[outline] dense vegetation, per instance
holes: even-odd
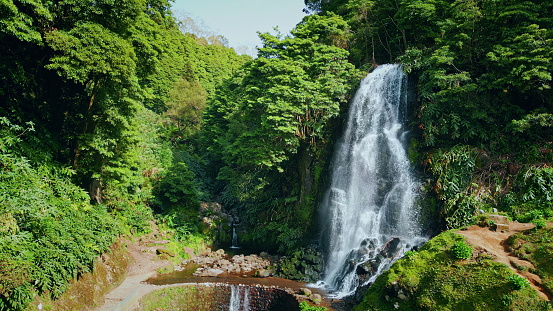
[[[447,226],[451,228],[468,224],[476,210],[496,207],[509,213],[513,216],[534,210],[551,217],[551,170],[548,164],[552,161],[553,93],[551,89],[553,46],[552,35],[551,1],[521,1],[503,0],[495,1],[413,0],[389,1],[305,0],[311,10],[340,14],[355,31],[349,44],[353,62],[364,68],[387,62],[400,62],[416,81],[418,97],[418,108],[413,118],[413,129],[417,130],[421,138],[415,141],[415,149],[419,149],[418,160],[434,178],[430,186],[439,199],[439,211]]]
[[[553,228],[540,228],[538,226],[534,229],[511,236],[507,242],[511,251],[519,258],[529,260],[536,268],[534,272],[538,274],[542,280],[545,288],[551,293],[553,292],[553,267],[551,264],[551,258],[553,258]]]
[[[159,213],[187,214],[181,211],[197,211],[199,194],[183,156],[188,148],[185,143],[198,131],[208,95],[213,93],[216,84],[227,78],[251,57],[240,56],[217,40],[211,42],[180,32],[167,0],[85,1],[23,1],[1,0],[0,6],[0,207],[0,310],[23,310],[36,293],[56,298],[64,292],[69,281],[90,270],[96,257],[107,250],[119,234],[141,232],[149,227],[153,207]],[[183,216],[172,216],[184,220],[170,223],[175,231],[188,234],[195,232],[195,222]],[[186,231],[184,225],[193,228]]]
[[[389,62],[400,62],[416,86],[418,107],[412,117],[412,129],[416,134],[410,145],[410,157],[426,175],[424,215],[438,216],[440,228],[458,228],[474,223],[478,211],[491,212],[494,208],[519,221],[535,223],[537,228],[544,228],[553,216],[552,196],[553,190],[552,159],[553,93],[551,89],[553,46],[553,20],[550,13],[553,6],[552,1],[418,0],[305,0],[310,11],[326,14],[331,13],[341,15],[354,31],[349,46],[352,61],[357,67],[366,68]],[[478,279],[482,269],[491,274],[504,268],[485,260],[479,260],[453,264],[445,257],[438,260],[424,257],[433,252],[434,239],[425,249],[399,262],[367,292],[362,309],[394,309],[394,303],[399,303],[402,309],[514,309],[518,310],[543,308],[524,301],[527,306],[513,306],[514,302],[525,300],[505,291],[503,302],[495,301],[496,294],[487,296],[481,294],[497,285],[500,293],[507,278],[491,275]],[[413,299],[388,301],[384,299],[393,282],[409,282],[417,272],[421,276],[412,284],[403,284]],[[470,254],[460,243],[453,254],[462,259]],[[537,256],[543,264],[552,260],[550,252],[543,251]],[[421,267],[412,266],[418,260]],[[459,286],[459,290],[452,290],[451,286]],[[407,268],[416,270],[413,275]],[[549,246],[538,246],[542,250]]]
[[[249,233],[241,239],[263,249],[290,252],[305,244],[307,235],[313,231],[318,194],[323,176],[322,171],[328,158],[329,140],[332,136],[332,122],[339,114],[358,78],[357,72],[348,61],[348,52],[342,48],[347,42],[349,30],[348,25],[336,15],[322,16],[313,15],[306,18],[292,30],[292,35],[287,37],[261,34],[263,45],[257,58],[242,68],[239,73],[220,87],[210,103],[205,115],[204,139],[213,162],[213,167],[218,167],[217,178],[223,182],[220,193],[220,202],[234,209],[245,223]]]

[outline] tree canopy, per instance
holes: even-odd
[[[225,164],[219,174],[219,178],[227,179],[231,188],[235,188],[234,195],[247,192],[250,199],[236,198],[245,202],[260,198],[273,179],[280,179],[279,174],[301,175],[300,169],[294,162],[306,152],[314,157],[321,144],[326,144],[331,121],[339,115],[341,107],[346,103],[349,93],[359,77],[352,64],[348,62],[348,53],[343,47],[349,36],[347,24],[335,14],[324,16],[315,15],[307,17],[286,37],[264,33],[259,34],[264,46],[259,49],[259,56],[242,68],[239,74],[218,89],[205,114],[205,136],[214,143],[208,149],[220,156]],[[306,223],[297,223],[289,230],[301,230],[291,239],[285,238],[286,222],[277,228],[273,224],[277,220],[268,215],[256,220],[250,218],[251,224],[261,229],[263,222],[270,231],[277,230],[276,239],[281,243],[298,243],[305,233],[306,224],[312,223],[311,219],[302,218]],[[296,179],[290,186],[301,192],[300,197],[314,194],[313,189],[301,189]],[[291,195],[291,189],[283,191],[276,189],[272,199]],[[246,208],[243,212],[253,216],[260,207],[255,209]],[[291,213],[277,213],[277,217],[293,217]],[[235,190],[241,185],[248,185],[246,189]],[[293,200],[283,204],[293,206]],[[278,210],[284,207],[275,206],[271,208]]]

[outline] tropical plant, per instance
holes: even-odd
[[[457,259],[467,259],[471,257],[472,257],[473,250],[472,247],[465,243],[465,242],[460,241],[456,243],[450,249],[453,256]]]

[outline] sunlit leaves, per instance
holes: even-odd
[[[186,139],[196,132],[200,129],[202,116],[206,103],[207,93],[197,81],[190,82],[184,79],[179,79],[169,92],[169,100],[167,103],[168,108],[165,115],[168,119],[167,125],[172,126],[173,135],[181,139]]]
[[[492,51],[487,54],[487,58],[493,65],[497,66],[497,71],[506,73],[491,83],[498,86],[505,85],[513,86],[524,91],[534,88],[541,89],[549,89],[551,86],[551,63],[553,59],[553,39],[549,38],[546,29],[540,29],[538,25],[532,24],[525,29],[526,32],[506,41],[504,45],[495,45]]]
[[[116,34],[97,24],[87,23],[78,26],[68,31],[55,31],[48,34],[47,41],[52,48],[60,53],[51,59],[51,64],[46,67],[57,70],[59,74],[73,80],[82,83],[86,83],[90,82],[97,83],[106,81],[109,83],[121,83],[125,84],[131,82],[136,68],[134,51],[129,43]]]
[[[46,27],[52,20],[53,16],[43,2],[38,0],[0,0],[0,39],[7,34],[15,37],[20,40],[41,44],[42,38],[41,36],[42,28]]]

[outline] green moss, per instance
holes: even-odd
[[[537,228],[518,233],[510,237],[507,241],[511,251],[519,258],[526,259],[532,262],[536,268],[535,273],[539,275],[542,279],[543,284],[550,294],[553,294],[553,265],[550,263],[553,262],[553,227],[545,227],[543,228]]]
[[[138,310],[142,311],[165,310],[211,310],[214,306],[214,299],[218,288],[205,286],[205,287],[198,288],[194,286],[180,286],[178,287],[172,287],[154,291],[146,295],[140,299]]]
[[[417,252],[411,253],[398,261],[386,272],[380,276],[366,294],[363,301],[355,310],[487,310],[550,310],[548,303],[540,298],[534,289],[530,287],[514,290],[509,284],[509,276],[514,274],[506,265],[491,261],[484,257],[476,257],[472,256],[466,260],[458,261],[450,251],[451,247],[459,242],[464,242],[464,238],[452,232],[444,232],[427,243]]]

